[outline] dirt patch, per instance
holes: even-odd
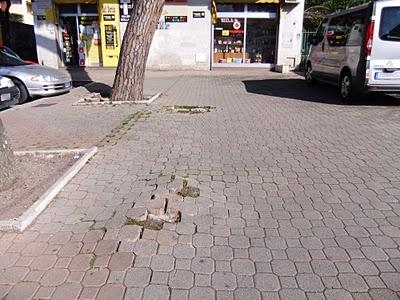
[[[18,217],[36,201],[38,200],[43,193],[62,176],[64,172],[74,164],[78,158],[71,154],[65,155],[57,155],[36,156],[32,155],[16,156],[16,166],[18,174],[18,177],[13,185],[8,189],[4,191],[0,191],[0,220],[6,220]]]

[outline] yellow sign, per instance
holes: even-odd
[[[120,39],[120,25],[119,4],[119,0],[99,0],[99,17],[101,36],[102,55],[103,61],[103,66],[110,67],[117,67],[119,58],[121,44]]]
[[[230,34],[229,30],[223,30],[222,32],[222,36],[229,36]]]

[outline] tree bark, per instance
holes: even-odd
[[[143,85],[147,60],[150,48],[157,24],[160,18],[165,0],[136,0],[132,15],[129,21],[123,40],[118,66],[111,96],[111,101],[138,101],[143,100]]]
[[[16,176],[15,172],[15,164],[13,152],[11,148],[6,139],[5,132],[1,119],[0,120],[0,191],[7,190],[15,180]]]

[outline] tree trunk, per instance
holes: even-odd
[[[143,100],[143,86],[147,59],[152,41],[156,28],[158,22],[160,18],[165,0],[136,0],[133,11],[126,30],[122,44],[121,53],[111,96],[111,100],[116,101],[137,101]]]
[[[14,181],[16,177],[15,172],[15,164],[13,152],[11,148],[6,139],[4,128],[0,118],[0,191],[7,190],[5,189],[9,188]]]

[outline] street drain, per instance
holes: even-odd
[[[174,106],[170,106],[166,107],[166,110],[170,112],[177,113],[197,114],[202,113],[210,112],[210,111],[215,109],[215,107],[209,106],[204,106],[184,105],[172,105]]]

